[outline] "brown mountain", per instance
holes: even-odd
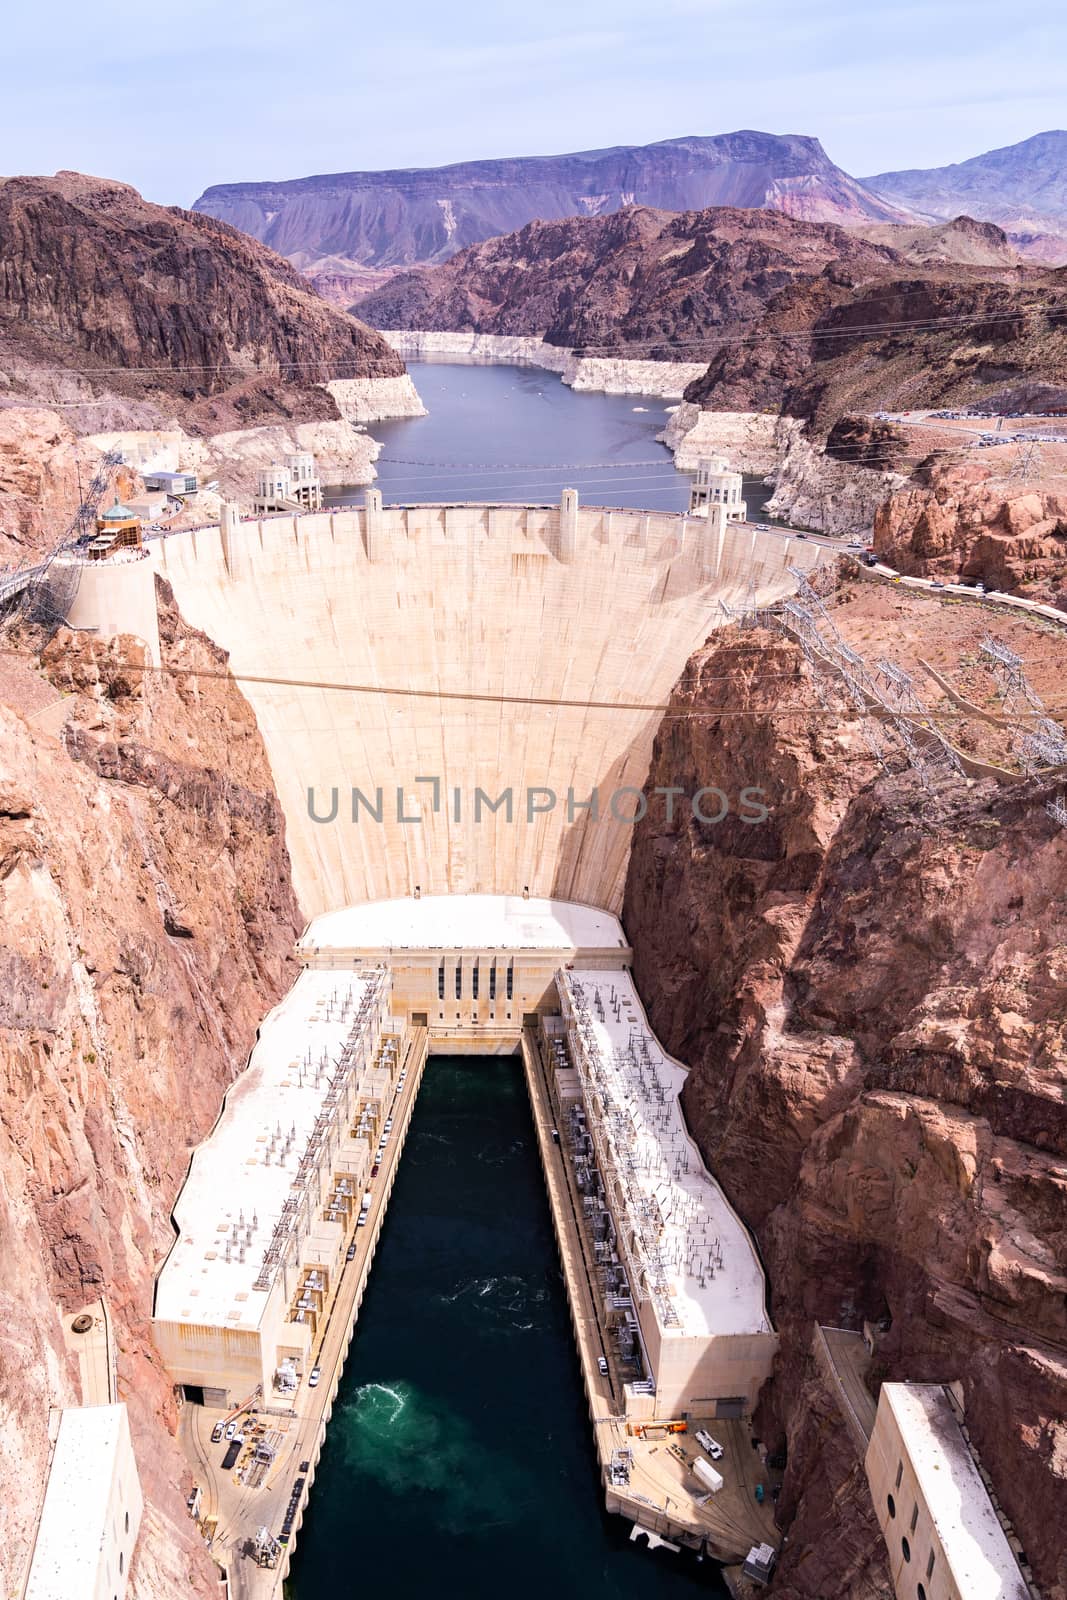
[[[233,183],[210,187],[194,204],[195,209],[226,220],[267,242],[315,277],[326,259],[362,266],[391,267],[442,261],[472,243],[514,230],[533,220],[597,216],[635,205],[684,211],[712,205],[767,208],[808,220],[847,222],[915,220],[907,209],[873,195],[830,160],[816,138],[744,130],[715,136],[690,136],[642,146],[625,146],[553,156],[482,160],[438,168],[320,175],[283,182]]]
[[[163,407],[170,416],[179,405],[185,425],[196,427],[198,406],[209,397],[213,428],[273,415],[310,418],[337,415],[331,398],[311,384],[322,376],[391,376],[403,373],[403,364],[373,331],[322,301],[290,265],[266,247],[214,218],[147,203],[129,186],[63,171],[54,177],[15,177],[0,182],[0,362],[7,377],[4,399],[74,402],[107,393]]]
[[[441,266],[404,273],[356,303],[359,314],[378,327],[481,331],[499,334],[538,334],[553,344],[669,359],[696,360],[711,354],[727,331],[736,331],[763,315],[770,305],[780,306],[787,319],[798,292],[820,279],[826,304],[836,296],[835,277],[848,282],[893,264],[894,253],[831,224],[802,221],[764,210],[715,208],[678,214],[642,207],[631,207],[601,218],[531,223],[517,232],[470,247]]]
[[[550,343],[623,356],[709,361],[708,372],[686,396],[713,409],[784,409],[828,427],[844,412],[972,401],[1029,381],[1056,383],[1067,377],[1067,274],[1019,264],[1002,233],[966,218],[930,230],[902,227],[901,250],[886,242],[894,230],[878,230],[874,240],[830,224],[801,221],[772,212],[716,208],[676,215],[631,207],[610,217],[530,224],[518,232],[471,247],[440,266],[403,274],[355,304],[359,314],[378,327],[540,335]]]

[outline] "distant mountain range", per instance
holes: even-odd
[[[528,221],[597,216],[635,205],[679,212],[717,206],[770,209],[800,220],[858,227],[881,224],[923,224],[964,214],[1002,224],[1016,250],[1048,263],[1067,259],[1067,132],[1050,132],[941,170],[889,172],[858,181],[833,163],[815,137],[746,131],[560,155],[474,161],[443,167],[320,175],[280,182],[233,183],[209,187],[193,208],[229,222],[273,247],[306,273],[327,297],[344,306],[403,267],[440,263],[466,246],[522,228]]]
[[[633,204],[683,212],[713,205],[773,209],[805,221],[893,223],[917,220],[909,210],[876,195],[834,165],[816,138],[743,131],[711,137],[686,137],[644,146],[626,146],[555,156],[476,161],[439,168],[315,176],[278,183],[235,183],[210,187],[193,208],[231,223],[288,257],[342,304],[367,287],[367,269],[392,269],[441,262],[468,245],[521,228],[529,221],[598,216]],[[343,280],[346,268],[361,279],[350,293]]]
[[[900,206],[916,210],[933,219],[950,219],[963,213],[980,220],[997,223],[1008,232],[1013,244],[1029,256],[1063,262],[1067,255],[1067,131],[1046,131],[1023,141],[946,167],[880,173],[861,181],[867,188]]]

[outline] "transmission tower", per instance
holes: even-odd
[[[1027,680],[1022,657],[990,634],[980,641],[979,654],[989,664],[1002,695],[1005,714],[1010,717],[1025,715],[1027,722],[1018,728],[1013,739],[1013,749],[1026,772],[1035,773],[1043,768],[1067,763],[1067,732],[1048,715],[1042,701]]]
[[[815,692],[823,711],[832,709],[825,685],[825,676],[831,672],[842,682],[858,714],[861,733],[871,754],[884,770],[889,771],[883,724],[870,716],[871,700],[858,674],[864,671],[862,659],[840,640],[836,646],[828,645],[820,634],[816,618],[810,608],[796,600],[787,600],[782,607],[783,617],[777,619],[783,628],[791,628],[791,634],[799,645],[811,672]]]
[[[897,714],[894,718],[894,726],[911,751],[915,743],[914,727],[917,722],[932,742],[932,748],[927,744],[920,759],[921,768],[932,758],[934,764],[943,766],[961,777],[965,776],[958,755],[929,713],[917,692],[911,675],[898,665],[883,657],[877,661],[877,671],[886,684],[886,700]]]
[[[1019,446],[1007,476],[1009,480],[1028,482],[1040,476],[1042,463],[1039,442],[1032,440]]]

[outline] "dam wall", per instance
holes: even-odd
[[[522,893],[620,910],[635,809],[663,707],[689,656],[722,620],[718,601],[771,603],[794,589],[789,563],[811,568],[823,554],[817,546],[759,533],[749,526],[672,514],[566,506],[426,505],[382,509],[374,491],[366,508],[249,520],[172,536],[152,546],[155,567],[172,585],[184,616],[226,649],[262,731],[284,813],[297,893],[307,917],[345,905],[418,894]]]

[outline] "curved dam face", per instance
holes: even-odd
[[[308,917],[346,905],[415,894],[524,893],[620,910],[636,795],[646,778],[659,712],[689,657],[721,620],[718,602],[773,601],[795,588],[788,564],[812,567],[822,555],[818,547],[758,532],[747,525],[677,515],[578,508],[567,494],[562,508],[477,505],[355,509],[245,521],[165,538],[154,547],[153,562],[172,585],[183,614],[227,650],[264,737],[285,816],[297,894]]]

